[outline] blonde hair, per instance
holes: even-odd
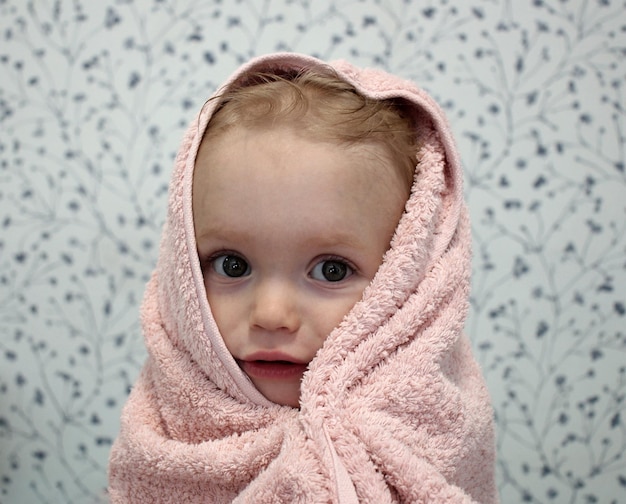
[[[350,84],[339,78],[331,68],[322,70],[307,70],[289,73],[253,73],[246,75],[245,80],[237,86],[216,97],[219,103],[206,129],[203,140],[217,137],[236,126],[265,128],[280,125],[292,126],[307,138],[349,145],[372,142],[384,147],[410,191],[416,169],[418,148],[414,120],[406,103],[399,99],[376,100],[363,96]]]

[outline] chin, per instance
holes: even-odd
[[[255,384],[260,392],[269,400],[277,404],[296,408],[300,408],[300,382],[298,379],[297,383],[271,383]]]

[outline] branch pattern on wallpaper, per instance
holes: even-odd
[[[378,66],[417,82],[443,104],[453,125],[466,169],[466,193],[472,215],[475,253],[472,310],[467,326],[493,395],[498,429],[498,479],[503,502],[618,502],[626,490],[626,333],[626,232],[625,115],[626,3],[622,1],[405,0],[237,1],[109,0],[101,2],[78,0],[0,0],[0,427],[0,502],[97,502],[105,499],[107,455],[118,428],[120,411],[145,356],[138,321],[140,299],[156,259],[174,153],[190,117],[233,69],[253,55],[289,49],[329,59],[350,59],[360,66]]]

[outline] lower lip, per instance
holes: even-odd
[[[289,363],[278,361],[240,361],[243,371],[248,375],[255,378],[260,378],[280,380],[286,380],[296,378],[301,378],[307,368],[306,364]]]

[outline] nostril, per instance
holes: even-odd
[[[300,327],[300,318],[297,300],[298,296],[294,286],[284,279],[271,278],[258,282],[254,300],[250,315],[250,326],[269,331],[294,332]]]

